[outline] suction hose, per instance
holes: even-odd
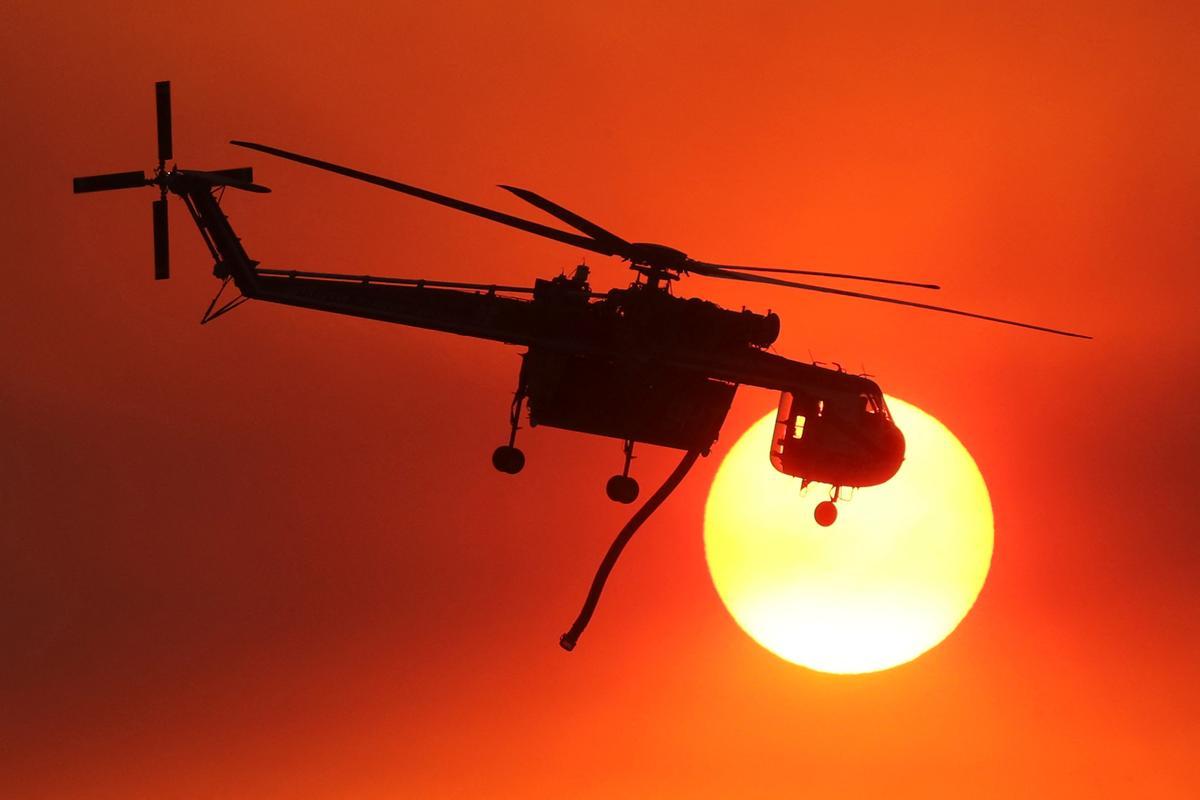
[[[571,629],[560,637],[560,646],[567,651],[573,650],[580,636],[587,626],[594,612],[608,577],[621,553],[634,534],[649,517],[675,489],[691,469],[700,454],[699,450],[688,450],[679,464],[660,487],[646,501],[620,531],[610,546],[596,573],[582,608]]]

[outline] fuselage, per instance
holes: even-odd
[[[781,391],[781,425],[769,455],[776,468],[789,475],[837,486],[870,486],[893,476],[903,459],[904,440],[888,413],[880,387],[868,378],[778,356],[766,350],[780,333],[778,315],[728,310],[708,301],[674,296],[667,287],[638,283],[604,293],[591,292],[584,269],[549,280],[537,280],[529,298],[511,296],[506,287],[463,287],[440,282],[262,269],[247,256],[207,186],[183,193],[217,260],[215,274],[232,279],[245,297],[501,342],[526,348],[518,391],[528,397],[531,423],[687,450],[708,451],[717,437],[738,386],[747,385]]]

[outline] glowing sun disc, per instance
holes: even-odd
[[[758,420],[733,446],[716,473],[705,509],[705,548],[709,569],[719,596],[740,627],[764,647],[790,662],[825,672],[858,673],[882,670],[910,661],[941,642],[956,628],[975,602],[989,571],[993,546],[993,516],[986,485],[970,453],[942,423],[914,406],[889,396],[888,405],[907,442],[906,459],[897,475],[884,485],[856,490],[850,500],[839,502],[839,517],[830,528],[819,527],[813,519],[814,505],[828,497],[828,486],[813,484],[802,497],[799,480],[776,472],[767,460],[775,413]]]

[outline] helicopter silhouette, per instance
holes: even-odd
[[[369,183],[593,253],[621,258],[636,275],[628,287],[593,292],[587,265],[527,287],[264,268],[247,253],[220,205],[225,188],[264,193],[250,166],[201,172],[167,164],[173,159],[170,82],[155,85],[158,163],[151,177],[138,170],[75,178],[74,193],[153,186],[160,192],[152,204],[155,279],[169,278],[168,193],[182,200],[210,252],[221,286],[200,321],[206,324],[251,299],[367,318],[525,347],[508,420],[508,439],[491,454],[498,471],[516,475],[526,463],[516,439],[524,409],[531,427],[545,426],[618,439],[623,443],[624,466],[606,482],[607,497],[623,505],[636,502],[641,489],[630,473],[635,444],[648,444],[686,451],[679,466],[622,530],[603,561],[576,624],[559,642],[570,651],[590,618],[609,572],[627,541],[717,439],[737,389],[744,385],[779,391],[780,402],[769,458],[775,469],[802,482],[830,485],[830,497],[816,506],[813,517],[824,527],[834,523],[843,487],[872,487],[893,478],[903,462],[906,442],[888,410],[881,388],[870,378],[768,352],[781,330],[778,314],[728,310],[704,299],[676,296],[672,287],[689,277],[743,281],[901,305],[1070,337],[1091,338],[1083,334],[945,307],[773,276],[800,276],[937,290],[935,284],[868,276],[790,268],[737,266],[700,261],[671,246],[628,240],[530,190],[504,184],[500,187],[574,230],[564,230],[355,169],[266,145],[234,139],[234,145]],[[231,282],[238,296],[223,300]]]

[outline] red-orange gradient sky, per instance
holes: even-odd
[[[0,500],[0,795],[16,798],[667,797],[1196,796],[1200,729],[1197,506],[1200,213],[1200,17],[1194,4],[866,5],[810,10],[795,4],[380,4],[7,4],[0,14],[4,173]],[[692,280],[681,291],[783,315],[780,353],[866,367],[888,390],[941,418],[973,452],[992,490],[998,536],[991,578],[967,622],[934,652],[893,671],[857,677],[824,676],[782,662],[744,636],[721,606],[705,569],[701,530],[703,501],[721,454],[776,398],[743,389],[716,449],[629,548],[591,630],[571,656],[556,646],[625,510],[604,500],[602,484],[620,463],[620,443],[541,429],[523,439],[530,464],[517,480],[492,471],[518,363],[516,349],[299,310],[252,304],[204,329],[195,324],[214,287],[205,250],[174,206],[174,280],[152,282],[148,191],[72,197],[70,176],[152,166],[152,81],[174,80],[176,153],[184,167],[253,165],[273,196],[228,195],[225,206],[253,256],[272,266],[518,283],[577,264],[578,253],[435,207],[227,146],[237,136],[302,150],[522,213],[494,184],[526,185],[632,238],[669,242],[710,260],[794,264],[941,281],[947,303],[1094,333],[1087,343],[860,302]],[[635,467],[648,486],[669,470],[676,454],[647,448]],[[629,280],[619,264],[592,258],[598,288]]]

